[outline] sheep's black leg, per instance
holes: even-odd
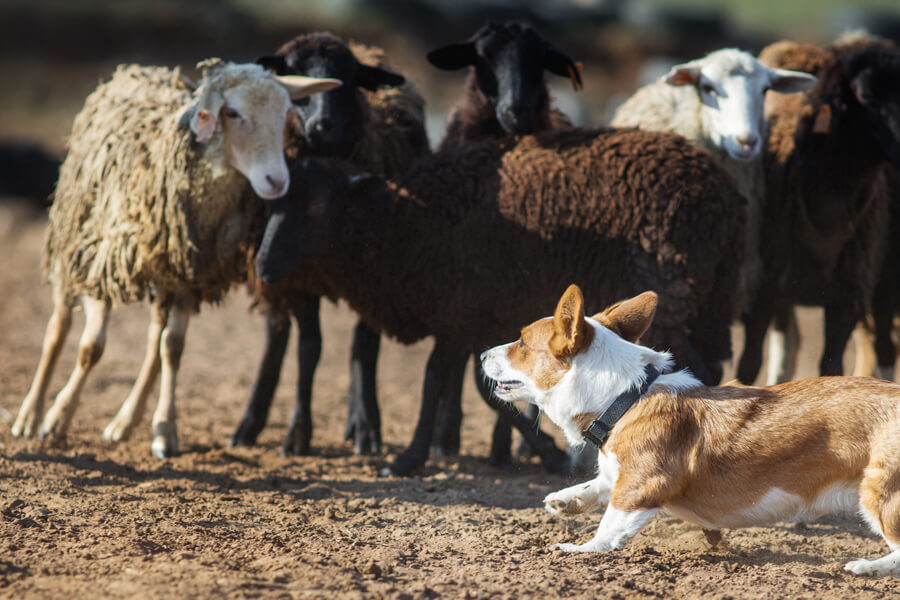
[[[529,404],[524,411],[525,416],[533,421],[534,427],[536,429],[540,426],[539,415],[540,417],[540,412],[537,406]],[[528,457],[533,456],[533,450],[524,438],[522,438],[519,443],[515,451],[515,455],[519,457]]]
[[[460,352],[456,345],[445,340],[437,339],[426,366],[422,403],[419,420],[412,441],[405,451],[398,456],[389,468],[392,473],[403,476],[407,475],[415,468],[424,464],[428,457],[439,407],[441,395],[448,373],[452,371],[452,365],[465,360],[466,354]]]
[[[245,413],[230,441],[230,446],[250,446],[255,444],[259,434],[265,426],[273,397],[278,382],[290,332],[290,316],[282,312],[270,311],[266,313],[266,338],[263,356]]]
[[[304,295],[297,298],[292,310],[297,321],[299,333],[298,348],[299,371],[296,406],[289,429],[282,446],[282,455],[305,455],[309,453],[312,433],[311,400],[313,376],[321,354],[322,340],[319,317],[320,297]]]
[[[447,369],[443,378],[440,394],[440,411],[434,449],[436,455],[441,457],[458,456],[460,448],[460,433],[462,418],[462,388],[466,363],[468,358],[465,354],[458,356],[458,360],[451,360],[446,364]]]
[[[552,438],[538,428],[534,428],[534,421],[526,416],[509,403],[497,399],[491,391],[490,384],[486,379],[481,369],[481,363],[476,355],[475,364],[475,372],[476,384],[484,400],[512,425],[516,427],[530,445],[541,458],[546,470],[553,473],[568,473],[570,469],[570,460],[565,452],[557,448]],[[509,454],[510,442],[509,435],[502,431],[499,422],[495,429],[490,460],[494,464],[503,464],[502,448]],[[493,447],[499,442],[499,449]]]
[[[843,375],[843,355],[848,340],[857,322],[862,316],[849,307],[835,304],[825,305],[825,339],[823,355],[820,361],[820,375]]]
[[[879,286],[876,290],[872,300],[872,313],[874,324],[874,347],[877,359],[878,377],[890,377],[896,361],[896,349],[892,339],[894,309],[891,295],[888,290],[883,289],[884,286]]]
[[[348,396],[349,412],[345,429],[345,439],[353,441],[356,454],[379,454],[381,449],[380,415],[376,391],[376,369],[380,343],[380,334],[373,330],[361,320],[356,325],[351,352],[351,378]]]
[[[743,318],[745,333],[744,349],[737,367],[737,376],[741,383],[748,385],[753,385],[761,367],[764,341],[767,330],[774,314],[774,308],[769,302],[755,302],[752,308]],[[757,294],[758,301],[762,294]]]

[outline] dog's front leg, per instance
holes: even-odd
[[[585,544],[580,545],[564,543],[557,544],[553,547],[568,552],[596,552],[614,549],[621,549],[645,526],[649,523],[659,510],[658,508],[629,511],[619,510],[610,505],[605,512],[594,538]]]
[[[555,515],[573,515],[585,512],[598,505],[608,503],[611,491],[611,486],[605,476],[601,475],[594,479],[585,483],[578,484],[547,495],[544,500],[545,509]]]

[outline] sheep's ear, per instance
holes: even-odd
[[[616,303],[592,317],[599,322],[623,338],[633,343],[637,343],[640,338],[650,326],[655,315],[658,302],[658,295],[654,292],[648,291],[632,298]]]
[[[473,41],[466,41],[468,42],[455,43],[433,50],[427,54],[427,60],[434,66],[443,70],[457,70],[477,63],[477,52]]]
[[[204,86],[200,91],[197,100],[188,111],[190,128],[195,135],[198,142],[204,143],[210,140],[215,132],[219,113],[224,103],[224,96],[219,92],[210,90],[208,86]]]
[[[342,85],[342,81],[334,78],[317,78],[298,75],[277,75],[276,77],[281,84],[286,88],[292,100],[297,100],[318,92],[323,92],[333,89]]]
[[[404,84],[406,80],[403,76],[377,67],[360,64],[354,78],[354,82],[357,86],[368,90],[373,91],[381,87],[398,87]]]
[[[562,296],[554,313],[552,322],[553,332],[548,344],[550,351],[556,356],[562,358],[572,356],[576,354],[589,344],[592,338],[592,331],[584,317],[584,305],[582,292],[577,285],[571,284]]]
[[[796,71],[781,69],[771,69],[770,78],[770,85],[771,89],[781,93],[795,93],[805,91],[814,87],[817,82],[817,78],[810,74]]]
[[[257,58],[255,62],[268,70],[272,71],[278,75],[284,75],[288,73],[287,65],[284,56],[276,55],[267,55]]]
[[[664,81],[670,85],[676,86],[689,85],[698,85],[700,78],[700,68],[695,64],[690,62],[674,66],[665,76]]]
[[[544,64],[545,69],[557,75],[570,78],[574,90],[578,91],[583,88],[583,84],[580,72],[581,70],[581,65],[573,61],[569,56],[558,50],[548,45],[545,53]]]

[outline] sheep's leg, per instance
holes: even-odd
[[[447,364],[447,369],[444,375],[440,396],[440,412],[434,449],[437,456],[445,457],[458,456],[460,449],[460,434],[462,419],[462,388],[468,356],[460,355],[458,359]]]
[[[835,304],[825,305],[825,340],[824,349],[820,363],[820,375],[843,375],[843,355],[848,340],[855,326],[861,315],[845,306]]]
[[[11,430],[12,436],[22,436],[31,437],[35,435],[39,418],[43,411],[43,407],[47,389],[59,355],[71,326],[72,304],[72,299],[61,293],[56,294],[54,310],[48,322],[42,346],[42,352],[33,382],[24,399],[20,410]]]
[[[532,420],[535,428],[540,427],[540,411],[537,406],[530,404],[525,408],[524,415]],[[524,438],[521,438],[515,452],[516,456],[526,458],[532,456],[533,452],[530,446]]]
[[[512,424],[507,415],[502,411],[498,410],[494,428],[492,433],[491,446],[489,457],[489,463],[493,466],[507,468],[511,466],[513,461],[511,452],[512,436]],[[527,446],[527,441],[523,435],[522,444]]]
[[[178,451],[178,444],[176,422],[175,391],[176,377],[184,347],[185,336],[190,314],[190,310],[176,303],[172,308],[161,336],[160,346],[161,366],[160,399],[153,416],[152,425],[154,434],[151,449],[154,456],[163,459],[176,455]]]
[[[773,304],[760,300],[767,297],[762,290],[751,304],[750,312],[743,316],[745,338],[743,352],[739,361],[737,371],[737,377],[744,385],[753,385],[762,365],[763,347],[767,330],[775,312]]]
[[[345,430],[345,440],[353,440],[356,454],[379,454],[381,449],[380,415],[376,391],[376,368],[381,336],[361,320],[356,324],[351,352],[351,380],[348,395],[349,410]]]
[[[394,474],[404,476],[409,474],[413,469],[424,464],[428,457],[435,426],[441,394],[448,371],[448,366],[465,358],[466,354],[460,352],[456,345],[439,338],[435,343],[426,367],[422,402],[419,419],[412,441],[405,451],[399,455],[391,465],[389,470]]]
[[[545,469],[552,473],[569,473],[571,466],[569,456],[563,451],[557,448],[552,438],[544,432],[534,426],[534,422],[515,408],[512,404],[497,399],[492,392],[490,383],[483,373],[480,360],[476,357],[475,364],[475,375],[478,388],[484,400],[518,430],[530,445],[541,458]],[[510,446],[508,436],[501,440],[508,454]],[[491,462],[497,464],[498,457],[494,455],[496,449],[492,442],[492,449]],[[497,427],[495,427],[494,443],[498,440]]]
[[[767,365],[766,385],[773,385],[793,379],[795,372],[800,339],[799,329],[793,306],[789,305],[783,305],[776,310],[773,327],[769,334]]]
[[[109,441],[122,441],[128,439],[134,429],[142,420],[149,394],[160,370],[160,341],[162,333],[169,311],[168,306],[158,297],[150,306],[150,315],[151,319],[147,334],[147,345],[144,359],[137,379],[131,391],[116,415],[103,432],[102,439]]]
[[[237,428],[230,441],[230,446],[254,446],[258,436],[266,424],[269,412],[279,378],[290,335],[291,322],[289,315],[281,311],[271,310],[265,314],[266,324],[266,336],[263,356],[247,407]]]
[[[875,352],[877,359],[877,365],[875,369],[875,375],[880,378],[892,381],[894,380],[894,370],[896,359],[896,349],[892,340],[894,311],[889,293],[879,294],[876,290],[876,295],[873,299],[872,313],[874,322]]]
[[[309,455],[312,432],[311,399],[314,374],[321,354],[322,342],[319,313],[320,301],[319,296],[303,295],[293,307],[292,311],[297,321],[299,334],[298,339],[298,351],[299,371],[296,404],[291,423],[282,445],[281,454],[285,456]]]
[[[854,347],[854,367],[852,373],[853,376],[871,376],[875,375],[877,362],[877,356],[874,344],[874,321],[870,322],[868,317],[859,322],[854,329],[852,336]]]
[[[110,305],[108,301],[83,296],[82,301],[85,313],[85,326],[79,343],[78,356],[75,368],[64,388],[59,392],[53,405],[46,415],[40,427],[40,437],[60,440],[65,437],[80,399],[80,395],[87,376],[102,355],[105,344],[105,331],[108,320]]]

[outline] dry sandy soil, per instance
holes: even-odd
[[[386,341],[378,367],[387,453],[377,457],[357,457],[342,439],[351,313],[343,307],[324,307],[325,348],[315,386],[315,437],[312,457],[280,458],[277,452],[291,412],[296,369],[291,351],[268,426],[256,448],[229,449],[226,442],[241,414],[262,348],[261,322],[241,292],[192,321],[179,384],[179,423],[183,454],[162,462],[150,456],[150,425],[143,426],[130,441],[116,445],[101,442],[100,433],[126,395],[141,358],[147,309],[139,306],[122,307],[113,313],[105,356],[92,375],[66,446],[46,449],[37,441],[12,438],[8,432],[36,365],[49,308],[49,293],[39,272],[43,220],[12,223],[0,246],[0,598],[472,598],[563,597],[586,598],[895,598],[900,591],[900,579],[857,579],[841,571],[846,560],[883,554],[888,548],[853,517],[725,532],[724,542],[711,549],[700,530],[671,517],[659,517],[624,550],[594,555],[566,555],[548,548],[555,542],[588,540],[599,519],[599,513],[567,520],[552,517],[540,507],[543,495],[572,483],[568,478],[547,475],[537,463],[521,461],[508,473],[485,464],[493,418],[467,381],[461,458],[431,462],[412,479],[378,477],[379,470],[411,439],[428,342],[407,348]],[[77,317],[51,389],[58,390],[72,365],[81,323]],[[808,336],[801,374],[811,375],[818,346],[815,334]],[[802,323],[807,330],[817,314],[806,312]]]

